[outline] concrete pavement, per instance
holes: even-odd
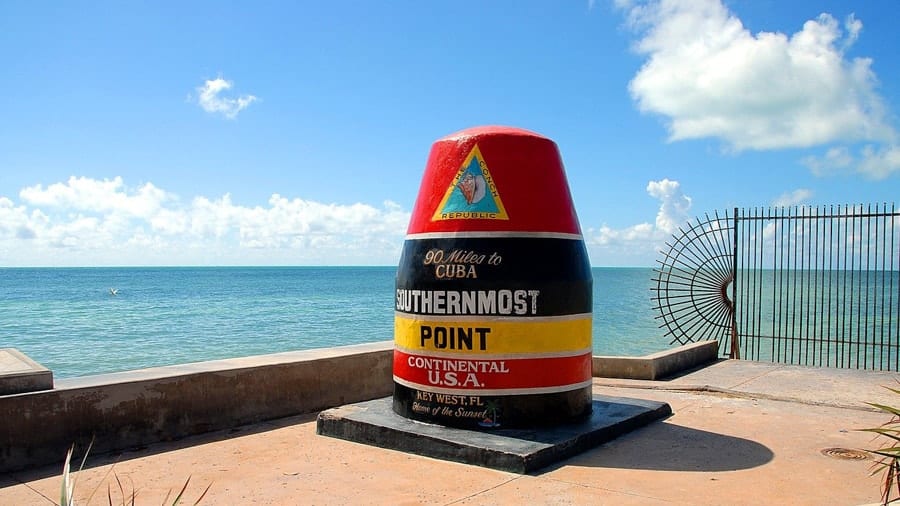
[[[854,450],[878,446],[872,435],[855,429],[880,425],[888,417],[865,406],[864,401],[900,404],[882,385],[895,385],[897,374],[798,367],[739,361],[724,361],[667,381],[594,379],[594,393],[668,402],[674,415],[536,473],[521,475],[427,458],[315,435],[315,415],[286,418],[150,446],[114,455],[92,455],[77,481],[76,497],[82,505],[96,489],[89,504],[107,504],[107,489],[110,485],[114,504],[120,501],[116,476],[126,491],[137,490],[137,504],[161,504],[168,490],[176,491],[191,477],[186,497],[191,503],[211,483],[203,504],[636,504],[775,504],[846,505],[872,503],[879,499],[879,476],[870,476],[871,460],[853,460]],[[59,465],[0,476],[0,505],[47,505],[59,500]]]

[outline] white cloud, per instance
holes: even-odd
[[[613,229],[604,224],[598,229],[589,229],[585,234],[585,241],[594,259],[604,265],[611,265],[611,259],[626,258],[633,265],[652,265],[656,259],[658,252],[677,230],[690,219],[689,210],[691,206],[691,198],[683,193],[679,182],[667,179],[656,181],[650,181],[646,188],[647,193],[660,201],[655,224],[641,223],[621,229]]]
[[[820,157],[812,155],[802,158],[801,163],[809,168],[814,175],[821,176],[844,173],[856,172],[874,180],[884,179],[900,171],[900,145],[875,145],[869,144],[862,147],[857,155],[852,154],[848,148],[841,146],[828,149],[824,155]]]
[[[829,175],[833,173],[851,171],[855,163],[855,159],[850,153],[848,148],[842,146],[828,149],[823,157],[810,156],[804,157],[801,161],[802,164],[807,166],[814,175],[821,176]]]
[[[259,98],[252,95],[244,95],[233,98],[228,98],[220,95],[231,88],[233,83],[220,77],[212,80],[206,80],[203,85],[196,88],[198,95],[198,104],[207,112],[216,114],[221,114],[230,119],[236,118],[237,114]]]
[[[887,122],[882,100],[875,90],[877,82],[870,58],[846,58],[844,51],[856,41],[863,24],[853,16],[847,18],[844,29],[827,13],[806,22],[801,30],[791,35],[770,32],[750,33],[738,18],[718,0],[665,0],[631,1],[618,0],[617,5],[625,11],[630,25],[640,35],[634,49],[648,58],[629,84],[629,91],[642,112],[661,115],[665,119],[671,141],[717,137],[731,150],[797,148],[845,142],[893,142],[898,135]]]
[[[72,210],[96,212],[114,212],[141,217],[146,217],[154,215],[166,201],[173,197],[148,182],[129,195],[124,190],[124,183],[120,176],[111,180],[105,179],[101,181],[83,177],[72,177],[65,183],[54,183],[45,188],[40,184],[23,189],[20,193],[20,198],[27,204],[38,207],[68,208]]]
[[[775,199],[772,203],[773,206],[778,207],[787,207],[802,204],[813,196],[812,190],[800,188],[793,191],[784,193]]]
[[[845,22],[845,27],[848,33],[844,43],[843,49],[849,48],[852,44],[856,42],[863,27],[862,21],[856,19],[854,14],[851,13],[847,18]]]
[[[894,172],[900,172],[900,145],[896,145],[877,147],[869,145],[862,148],[858,171],[875,179],[882,179],[887,177]]]
[[[0,237],[8,237],[16,239],[28,240],[34,237],[34,231],[32,221],[39,224],[42,220],[42,215],[36,214],[29,216],[26,206],[17,206],[11,199],[4,197],[0,197]]]
[[[691,201],[690,197],[684,195],[681,190],[679,182],[665,179],[659,181],[650,181],[645,190],[652,196],[660,200],[661,204],[656,219],[656,228],[669,234],[673,233],[677,230],[678,226],[689,219],[688,212],[691,206]]]
[[[67,182],[32,186],[21,190],[19,203],[0,196],[0,263],[7,265],[145,265],[325,264],[390,265],[397,261],[410,215],[394,202],[384,202],[381,207],[360,203],[347,205],[322,203],[273,194],[265,206],[248,207],[234,204],[228,194],[216,199],[198,195],[185,205],[176,196],[149,183],[130,189],[121,178],[99,180],[73,176]]]

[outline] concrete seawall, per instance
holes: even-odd
[[[391,395],[393,340],[376,343],[204,362],[61,380],[48,390],[0,396],[0,473],[62,462],[69,446],[74,443],[84,449],[93,438],[93,453],[117,451],[262,421],[286,417]],[[652,380],[713,361],[716,357],[716,342],[707,342],[675,349],[643,357],[594,357],[594,376],[638,378]]]
[[[700,341],[669,350],[662,351],[641,357],[613,356],[594,356],[592,366],[593,377],[647,380],[656,380],[679,373],[716,360],[718,355],[718,341]]]
[[[246,424],[316,411],[335,406],[390,395],[392,384],[392,341],[376,343],[179,365],[56,381],[55,389],[0,397],[0,473],[63,461],[67,449],[74,442],[82,449],[93,439],[93,453],[120,450]]]

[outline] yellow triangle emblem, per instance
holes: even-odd
[[[476,219],[509,220],[508,216],[489,170],[479,148],[476,144],[466,158],[448,187],[431,220],[436,221],[455,219]]]

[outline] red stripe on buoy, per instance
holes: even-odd
[[[528,130],[497,126],[487,126],[463,130],[437,140],[432,147],[408,229],[408,234],[465,231],[539,232],[573,234],[581,233],[557,146],[552,140]],[[461,218],[434,219],[447,195],[457,187],[468,189],[461,180],[455,183],[456,176],[466,172],[464,164],[478,147],[482,160],[493,183],[496,195],[490,195],[490,180],[484,198],[493,198],[498,202],[496,216],[492,219],[487,211],[481,219],[476,212]]]
[[[492,358],[480,356],[460,357],[441,357],[411,354],[395,349],[393,366],[394,376],[405,381],[408,385],[422,388],[467,389],[477,396],[479,390],[500,390],[511,391],[531,389],[540,389],[545,392],[570,390],[574,385],[582,385],[591,379],[592,356],[590,352],[574,356],[534,358]]]

